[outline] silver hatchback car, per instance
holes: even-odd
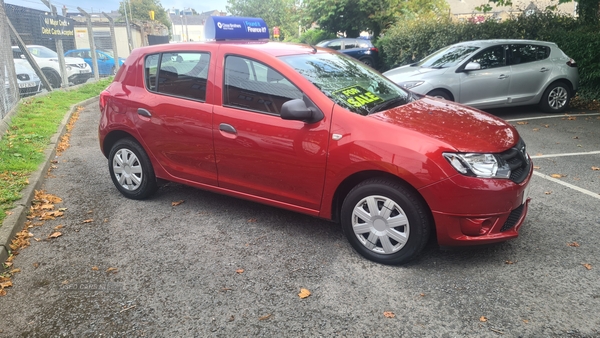
[[[579,79],[576,62],[559,49],[555,43],[529,40],[480,40],[459,43],[443,48],[416,63],[389,70],[383,74],[397,84],[412,91],[461,103],[480,109],[539,104],[542,111],[558,113],[562,112],[568,107],[569,99],[577,92]]]

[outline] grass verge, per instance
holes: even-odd
[[[22,101],[17,109],[17,113],[13,116],[8,130],[0,141],[0,224],[14,205],[14,202],[20,199],[23,188],[29,184],[28,178],[32,172],[36,170],[44,160],[44,151],[50,142],[52,136],[56,133],[61,122],[72,105],[98,95],[110,83],[111,79],[107,79],[85,85],[75,90],[67,91],[55,91],[47,95],[33,98]]]

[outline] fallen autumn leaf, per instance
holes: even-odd
[[[591,270],[592,269],[592,265],[591,264],[583,263],[585,264],[581,264],[588,270]]]
[[[56,238],[62,236],[62,233],[58,232],[56,232],[52,233],[50,236],[49,234],[49,238]]]
[[[396,315],[392,312],[390,311],[386,311],[382,314],[384,314],[384,317],[389,318],[394,318],[395,316]]]
[[[299,294],[297,295],[302,299],[304,299],[310,296],[311,294],[311,293],[308,289],[302,288]]]
[[[185,200],[180,200],[178,201],[172,202],[172,206],[177,206],[185,202],[183,201]]]

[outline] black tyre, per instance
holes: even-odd
[[[358,60],[360,61],[366,65],[372,67],[373,67],[374,62],[373,61],[370,57],[364,57]]]
[[[351,190],[344,200],[341,211],[341,224],[347,239],[356,251],[369,260],[384,264],[395,265],[407,262],[417,257],[425,246],[430,236],[432,225],[427,207],[419,196],[399,183],[385,179],[370,179],[361,183]]]
[[[568,107],[569,102],[571,97],[571,92],[569,86],[562,82],[555,82],[550,85],[545,91],[541,99],[539,104],[541,109],[545,112],[550,113],[561,113],[565,111]]]
[[[134,139],[129,138],[125,138],[116,142],[112,148],[109,155],[109,171],[114,184],[121,193],[128,198],[140,200],[148,197],[154,193],[157,189],[157,183],[154,171],[151,163],[145,151]]]
[[[433,90],[426,94],[429,96],[439,98],[450,101],[453,101],[453,99],[451,95],[447,92],[443,90],[435,89],[437,90]]]
[[[42,71],[45,76],[52,87],[53,88],[60,88],[62,84],[62,79],[59,73],[58,73],[53,69],[46,68],[42,69]]]

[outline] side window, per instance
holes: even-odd
[[[161,93],[203,101],[206,99],[206,90],[209,60],[210,60],[210,54],[197,52],[179,52],[177,53],[163,53],[158,74],[158,87],[157,91]]]
[[[482,69],[487,69],[501,67],[506,65],[505,56],[505,46],[495,46],[484,50],[471,58],[470,62],[474,62],[479,63]]]
[[[342,47],[342,45],[341,40],[335,40],[337,41],[333,41],[326,46],[328,48],[336,50],[340,50]]]
[[[511,64],[513,65],[525,63],[542,60],[548,58],[550,54],[550,48],[546,46],[533,45],[527,44],[521,44],[517,45],[510,45],[511,59]]]
[[[349,49],[358,48],[358,41],[353,39],[346,39],[348,40],[344,40],[344,49]]]
[[[223,97],[223,104],[227,106],[262,112],[270,114],[279,115],[281,110],[281,106],[286,102],[293,99],[301,99],[303,96],[302,92],[278,72],[272,68],[266,65],[256,61],[235,56],[227,56],[225,62],[225,71]]]
[[[148,55],[145,60],[145,80],[146,88],[150,91],[156,91],[156,78],[157,70],[158,66],[159,54],[154,54],[152,55]]]

